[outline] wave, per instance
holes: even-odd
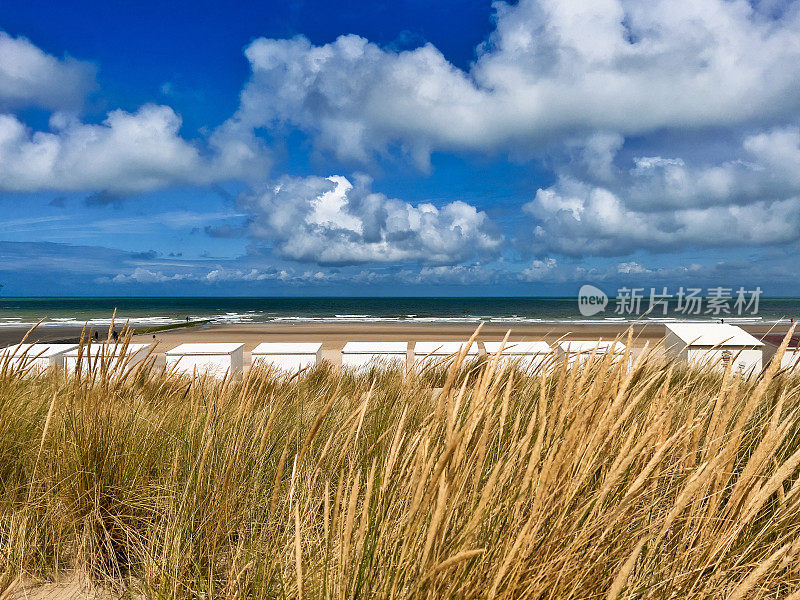
[[[444,315],[394,314],[390,316],[363,314],[305,315],[282,315],[251,310],[244,312],[226,312],[169,317],[161,315],[128,317],[118,315],[113,322],[120,327],[127,323],[130,327],[138,328],[180,324],[187,322],[209,320],[213,324],[300,323],[409,323],[432,324],[475,324],[484,323],[516,325],[551,324],[590,324],[594,325],[611,324],[664,324],[678,322],[719,322],[719,318],[702,315],[681,318],[669,316],[631,318],[619,316],[594,317],[590,318],[578,316],[535,316],[511,315],[464,315],[450,316]],[[111,317],[100,317],[82,318],[76,315],[47,318],[40,323],[39,327],[73,327],[108,328],[112,322]],[[732,324],[787,324],[791,321],[786,318],[753,316],[724,316],[724,322]],[[0,318],[0,328],[31,328],[38,322],[29,318],[9,316]]]

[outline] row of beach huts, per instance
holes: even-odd
[[[783,338],[780,334],[758,338],[736,326],[718,323],[675,323],[665,325],[664,351],[678,361],[699,366],[705,364],[720,370],[730,367],[731,372],[747,375],[759,371],[773,356]],[[127,368],[145,359],[152,351],[152,344],[93,344],[82,347],[76,344],[21,344],[0,350],[0,366],[4,363],[16,368],[35,370],[57,367],[73,372],[80,367],[86,369],[103,361],[109,366],[123,365]],[[483,342],[485,354],[515,361],[521,369],[534,370],[541,366],[565,360],[571,363],[586,361],[589,357],[613,354],[612,361],[624,360],[627,348],[619,341],[585,340],[563,340],[553,346],[543,341]],[[185,343],[165,352],[166,368],[178,374],[205,374],[218,377],[241,374],[244,368],[244,343]],[[262,364],[293,373],[322,361],[322,342],[264,342],[251,351],[251,365]],[[354,341],[344,344],[341,361],[343,367],[358,368],[379,362],[408,365],[408,342]],[[419,366],[443,361],[460,352],[468,358],[478,358],[479,346],[473,341],[467,349],[465,343],[448,341],[419,341],[413,347],[413,364]],[[800,359],[800,350],[795,338],[782,358],[781,368],[794,368]]]

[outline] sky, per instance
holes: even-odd
[[[583,0],[328,2],[314,0],[250,3],[188,2],[0,2],[0,293],[8,296],[291,295],[571,295],[586,282],[604,287],[760,287],[766,295],[800,295],[800,2],[720,0]]]

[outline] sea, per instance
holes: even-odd
[[[494,323],[604,323],[663,322],[690,320],[717,321],[722,319],[731,324],[788,323],[800,317],[800,298],[760,298],[757,307],[751,306],[737,314],[734,297],[725,305],[710,309],[704,305],[698,313],[687,314],[676,299],[667,300],[666,315],[662,305],[647,315],[647,298],[643,300],[639,311],[619,309],[612,299],[606,309],[590,316],[581,315],[576,297],[307,297],[58,297],[44,298],[0,297],[0,328],[31,326],[41,321],[40,327],[79,326],[108,326],[114,313],[116,323],[128,322],[132,327],[168,325],[187,321],[206,320],[219,324],[317,322],[322,323],[384,322],[423,323],[477,323],[482,321]]]

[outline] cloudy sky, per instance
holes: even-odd
[[[530,295],[571,294],[583,283],[634,285],[760,286],[770,295],[800,294],[800,3],[780,0],[520,0],[516,2],[391,0],[358,3],[304,0],[231,6],[217,2],[52,2],[0,1],[0,279],[4,295],[288,295],[313,294]]]

